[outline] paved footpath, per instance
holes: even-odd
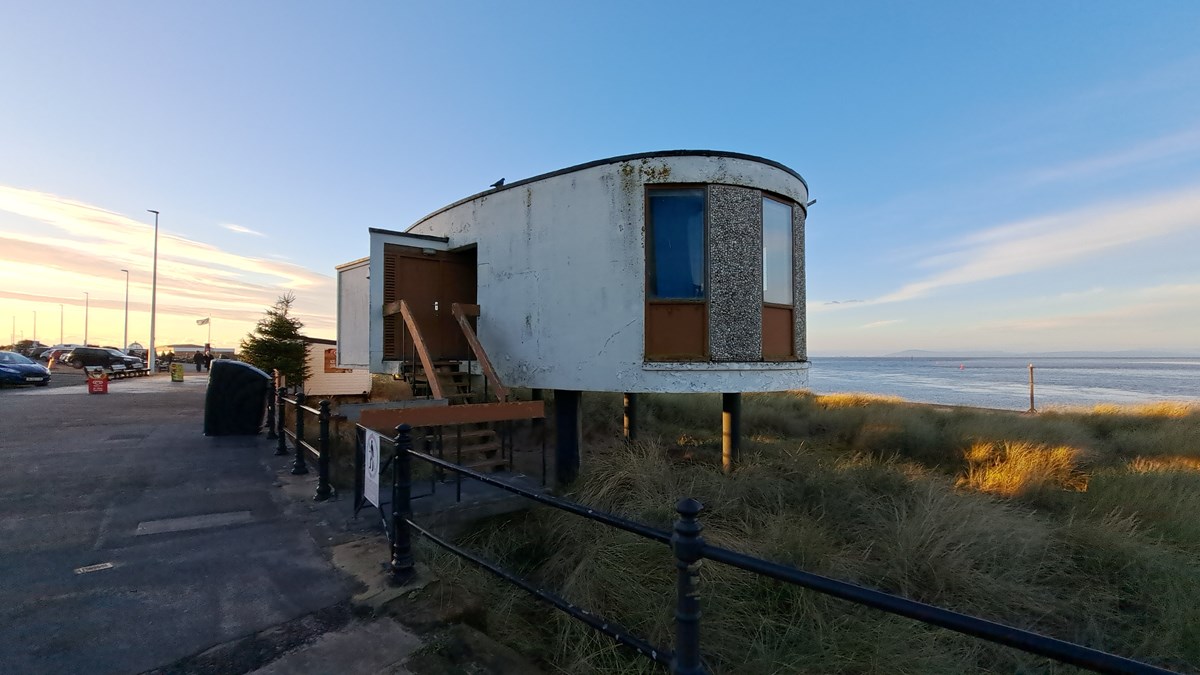
[[[176,384],[164,376],[113,381],[108,395],[87,395],[82,386],[0,391],[0,627],[0,664],[10,673],[135,673],[168,666],[209,648],[348,602],[351,583],[334,571],[301,519],[286,517],[295,504],[274,487],[282,463],[263,436],[207,438],[201,434],[206,377],[192,375]]]

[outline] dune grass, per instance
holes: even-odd
[[[1056,411],[1040,415],[923,406],[862,395],[820,396],[796,393],[745,396],[743,460],[731,476],[720,472],[719,396],[643,396],[642,443],[619,442],[619,396],[586,395],[588,449],[582,476],[568,494],[581,502],[669,529],[675,500],[686,495],[704,502],[704,535],[710,542],[803,569],[1038,631],[1183,671],[1200,670],[1200,408],[1177,405]],[[704,655],[722,673],[860,673],[1068,672],[1063,666],[707,562],[701,567]],[[671,647],[674,569],[668,548],[552,510],[541,509],[484,523],[464,538],[467,545],[664,647]],[[568,673],[643,673],[656,669],[586,628],[452,557],[424,548],[441,574],[487,594],[489,631],[553,669]]]

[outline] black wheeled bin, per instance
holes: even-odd
[[[217,358],[211,365],[205,402],[204,431],[205,436],[242,435],[255,435],[261,432],[264,423],[270,389],[271,377],[261,370],[247,363]]]

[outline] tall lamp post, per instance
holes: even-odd
[[[125,309],[124,330],[124,334],[122,346],[123,351],[128,349],[128,319],[129,285],[129,270],[125,269],[120,270],[126,274],[125,295]]]
[[[89,310],[90,296],[88,292],[84,292],[85,298],[85,320],[84,343],[85,347],[88,343],[88,332],[89,314]]]
[[[156,293],[157,271],[157,259],[159,216],[159,212],[156,210],[148,209],[147,211],[155,215],[154,244],[153,251],[152,292],[151,318],[149,352],[148,365],[149,369],[152,374],[157,372],[155,335],[156,319]]]
[[[64,344],[64,333],[63,329],[64,323],[64,305],[60,302],[60,338],[59,345]]]

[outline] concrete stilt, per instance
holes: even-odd
[[[741,431],[741,393],[722,393],[722,462],[723,470],[727,473],[732,472],[734,465],[740,461]]]
[[[632,442],[637,440],[637,393],[625,393],[623,396],[623,424],[624,438],[628,441]]]
[[[562,486],[573,482],[578,475],[582,442],[582,423],[581,392],[570,390],[554,390],[554,400],[556,431],[556,484]]]

